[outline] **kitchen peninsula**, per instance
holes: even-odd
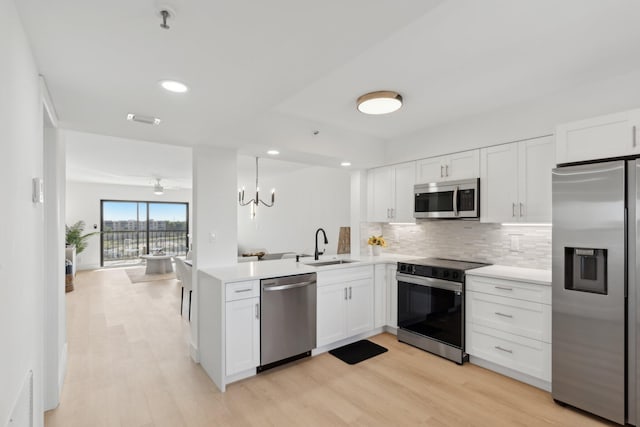
[[[399,255],[381,255],[351,259],[344,257],[323,257],[317,262],[311,261],[298,262],[294,259],[241,263],[229,266],[199,270],[200,302],[199,314],[200,336],[199,348],[201,364],[219,389],[224,392],[227,384],[255,375],[260,362],[260,279],[317,273],[317,347],[312,351],[313,355],[374,335],[389,329],[394,330],[397,323],[397,313],[393,309],[396,305],[397,291],[395,272],[397,262],[416,257]]]

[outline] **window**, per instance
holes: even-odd
[[[158,252],[173,256],[186,255],[188,248],[189,223],[188,218],[188,203],[101,200],[101,265],[104,266],[134,262],[138,262],[140,255]]]

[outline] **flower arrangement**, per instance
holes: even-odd
[[[385,240],[382,235],[378,236],[374,235],[370,236],[367,243],[372,246],[377,246],[386,247],[387,245]]]

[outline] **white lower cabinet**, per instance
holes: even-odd
[[[508,368],[548,382],[551,378],[550,374],[551,344],[505,332],[498,329],[488,328],[472,324],[467,332],[467,352],[472,355]]]
[[[468,274],[466,280],[466,351],[472,358],[478,358],[526,376],[516,378],[527,382],[527,376],[547,384],[551,381],[551,297],[550,286],[520,281],[513,281],[502,278],[481,277]]]
[[[341,340],[347,336],[347,290],[344,285],[339,283],[337,284],[318,287],[317,292],[317,347]]]
[[[374,285],[373,266],[338,270],[318,273],[317,304],[317,347],[321,347],[351,336],[369,331],[374,328]]]
[[[397,310],[398,306],[398,287],[396,277],[397,268],[397,264],[391,264],[386,266],[387,273],[388,293],[387,316],[387,325],[394,328],[397,328],[398,316]]]
[[[260,297],[249,297],[251,298],[241,299],[226,302],[226,322],[225,326],[226,338],[226,375],[228,376],[257,367],[260,363],[260,321],[259,317],[260,309]]]
[[[387,264],[377,264],[374,268],[374,327],[377,328],[382,327],[386,325],[387,317],[388,293],[387,272]]]

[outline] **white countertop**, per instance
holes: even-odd
[[[489,266],[472,269],[465,272],[466,276],[475,276],[499,278],[509,280],[524,281],[543,285],[550,286],[552,281],[551,270],[546,270],[496,265]]]
[[[357,260],[358,262],[315,267],[306,264],[304,263],[314,262],[312,258],[301,258],[300,263],[293,259],[287,259],[263,261],[247,262],[227,266],[204,268],[198,270],[223,282],[232,282],[309,273],[336,269],[351,268],[368,265],[384,263],[393,263],[406,260],[420,258],[413,256],[390,254],[382,254],[379,256],[357,256],[352,257],[347,255],[324,256],[320,257],[320,261],[327,261],[337,259]]]

